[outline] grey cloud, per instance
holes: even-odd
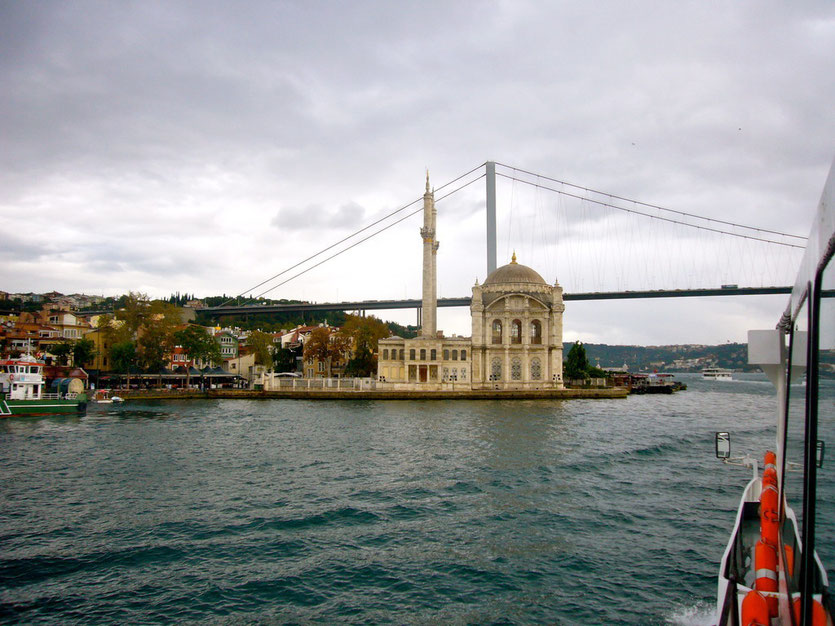
[[[279,210],[271,221],[271,225],[285,231],[308,230],[348,229],[353,228],[357,230],[365,225],[364,220],[365,209],[356,203],[351,202],[335,207],[327,207],[317,204],[312,204],[302,207],[285,207]]]
[[[423,193],[423,168],[428,167],[437,186],[489,158],[646,202],[780,230],[806,231],[832,156],[832,60],[835,56],[835,8],[827,4],[735,3],[635,3],[597,7],[580,3],[476,2],[402,4],[376,1],[348,4],[252,1],[242,5],[209,0],[199,3],[9,2],[0,4],[0,223],[7,234],[26,233],[2,247],[6,257],[33,241],[28,253],[40,261],[17,272],[35,289],[50,271],[62,292],[95,282],[128,291],[135,281],[196,292],[236,291],[300,260],[322,229],[350,232]],[[452,293],[465,292],[475,276],[484,277],[482,222],[483,182],[439,203],[441,254],[451,262],[439,282]],[[537,196],[524,196],[500,181],[499,252],[521,245],[547,279],[567,274],[562,242],[586,235],[576,223],[566,223],[550,247],[541,241],[544,228],[522,234],[522,223],[536,223]],[[400,296],[419,292],[419,215],[351,252],[352,264],[374,267],[383,253],[400,265],[386,268]],[[339,284],[340,297],[377,298],[352,277],[340,280],[332,264],[282,288],[284,296],[334,297],[332,284]]]

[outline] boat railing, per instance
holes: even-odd
[[[78,394],[76,393],[69,393],[63,394],[52,392],[46,392],[41,394],[40,399],[47,400],[73,400],[77,398]]]

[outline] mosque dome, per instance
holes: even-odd
[[[516,256],[514,252],[511,262],[494,270],[484,281],[484,286],[511,283],[523,283],[539,285],[547,285],[546,281],[534,270],[530,267],[516,263]]]

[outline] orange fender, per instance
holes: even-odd
[[[748,592],[742,602],[741,613],[741,622],[742,626],[770,626],[770,621],[769,610],[766,600],[761,594],[754,590]]]

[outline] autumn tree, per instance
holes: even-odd
[[[340,333],[332,333],[328,327],[318,327],[313,330],[308,338],[305,342],[303,355],[305,360],[316,360],[325,363],[327,377],[331,376],[332,363],[335,360],[341,359],[350,346],[349,342],[345,336]]]
[[[346,374],[357,376],[369,376],[376,372],[378,345],[379,340],[390,336],[389,326],[373,316],[368,317],[349,315],[340,332],[342,336],[348,340],[353,347],[353,354],[346,367]]]
[[[272,366],[273,360],[272,354],[273,348],[272,336],[259,330],[255,330],[250,333],[247,339],[247,345],[253,350],[256,365],[268,366]]]
[[[137,292],[130,292],[125,296],[123,296],[122,307],[116,312],[116,318],[124,323],[128,332],[134,337],[142,326],[144,326],[150,313],[150,302],[147,295]]]

